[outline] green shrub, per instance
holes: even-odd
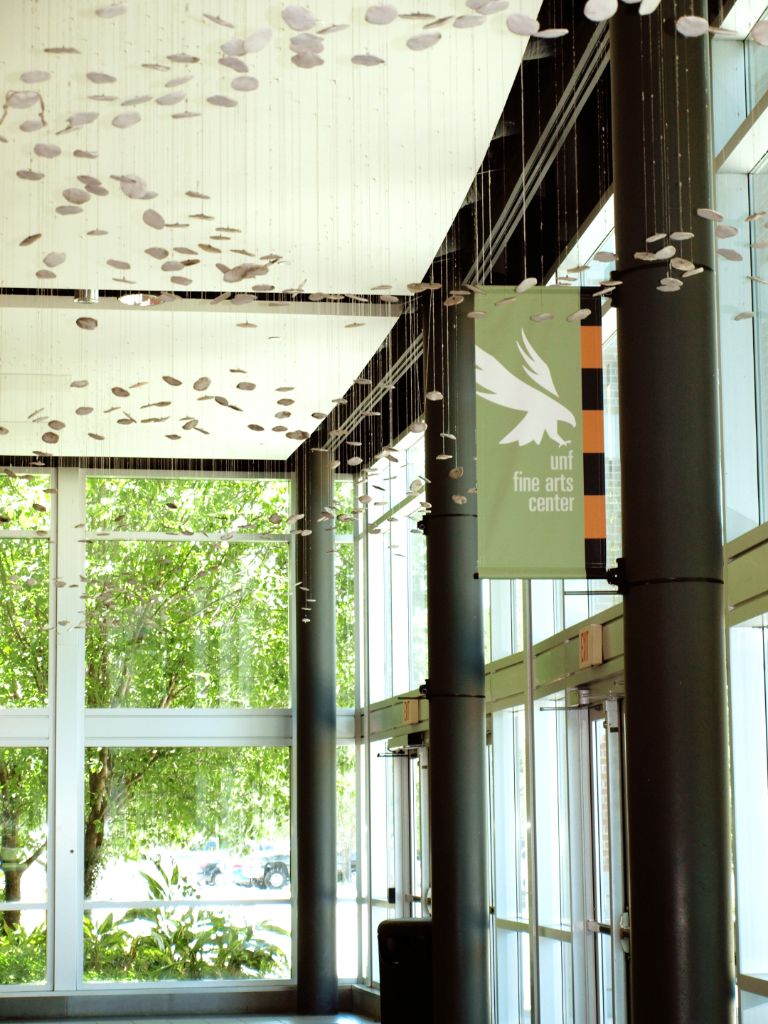
[[[25,930],[21,924],[11,925],[4,921],[0,927],[0,978],[5,985],[18,985],[45,982],[47,967],[46,927],[42,924],[29,931]]]
[[[186,906],[170,907],[132,908],[116,920],[111,913],[98,926],[87,915],[84,922],[85,954],[84,977],[88,980],[137,981],[192,980],[223,978],[257,978],[286,974],[288,966],[287,958],[281,949],[266,938],[265,934],[286,935],[282,929],[264,922],[240,927],[229,923],[222,913],[204,907]],[[170,875],[155,861],[156,876],[142,872],[147,883],[149,899],[170,901],[180,895],[191,897],[195,891],[174,867]]]

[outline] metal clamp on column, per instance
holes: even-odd
[[[606,581],[611,585],[617,587],[619,593],[624,595],[633,587],[670,583],[707,583],[724,585],[724,579],[720,577],[680,576],[668,576],[634,580],[629,580],[626,575],[625,560],[618,557],[616,567],[609,569],[606,573]]]

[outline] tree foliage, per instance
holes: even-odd
[[[86,801],[85,894],[92,895],[103,864],[120,857],[139,861],[148,857],[154,848],[185,848],[195,841],[215,838],[217,846],[242,854],[258,840],[278,838],[288,842],[290,829],[290,752],[286,747],[203,748],[100,748],[89,748],[86,757],[87,784]]]
[[[47,768],[47,751],[40,748],[0,748],[0,900],[12,903],[20,901],[22,877],[29,868],[44,856],[46,848]],[[15,928],[20,920],[20,912],[12,909],[0,911],[0,928]]]
[[[275,707],[289,704],[288,544],[269,542],[241,542],[233,534],[284,530],[288,485],[274,481],[91,478],[87,505],[90,527],[159,532],[170,539],[92,540],[88,546],[86,613],[86,699],[90,707]],[[88,753],[85,852],[85,893],[91,895],[101,866],[108,856],[134,855],[146,844],[181,843],[198,833],[217,837],[223,845],[237,839],[238,848],[264,835],[265,821],[282,822],[279,831],[288,832],[289,788],[283,752],[245,748],[236,751],[237,770],[232,769],[232,751],[174,749],[103,749]],[[240,790],[241,802],[227,801],[230,790]],[[195,540],[173,540],[179,533],[195,535]],[[259,814],[260,800],[270,804]]]
[[[48,693],[49,540],[45,536],[4,539],[0,545],[0,704],[7,707],[38,707],[46,704]],[[48,526],[49,478],[39,476],[23,477],[0,475],[0,539],[4,529],[44,534]]]
[[[91,708],[274,708],[290,704],[289,544],[278,538],[289,531],[290,487],[285,480],[90,477],[86,481],[86,524],[65,524],[85,545],[86,571],[80,580],[55,580],[56,588],[77,588],[82,595],[82,617],[56,628],[86,630],[86,705]],[[288,841],[290,830],[290,754],[287,748],[98,747],[85,751],[85,897],[92,897],[105,863],[122,859],[145,860],[154,848],[184,848],[208,838],[237,853],[266,838]],[[39,707],[48,701],[49,593],[49,477],[0,476],[0,706]],[[12,869],[0,874],[6,899],[19,899],[23,872],[44,855],[48,768],[44,750],[0,749],[0,806],[3,848],[19,851]],[[339,705],[354,706],[356,692],[354,638],[354,544],[337,544],[337,653]],[[126,916],[108,926],[86,923],[88,976],[97,977],[95,937],[102,957],[110,941],[125,965],[120,977],[147,977],[154,956],[157,970],[174,972],[146,938],[126,955],[125,935],[134,935]],[[24,948],[33,964],[41,929],[23,930],[17,911],[3,914],[0,961]],[[345,850],[354,842],[354,765],[346,750],[340,756],[340,825]],[[235,946],[225,923],[197,908],[192,917],[160,915],[150,930],[169,936],[176,929],[219,931]],[[351,532],[351,488],[345,483],[338,492],[340,533]],[[2,538],[3,526],[38,533],[23,539]],[[243,960],[259,952],[256,937],[251,935]],[[211,967],[210,947],[205,947],[201,977]],[[276,534],[275,540],[257,540],[248,534]],[[216,961],[217,976],[229,976],[221,961]],[[242,969],[259,973],[256,959]]]
[[[134,479],[90,478],[88,490],[88,526],[93,529],[160,531],[168,540],[92,540],[88,545],[86,606],[87,704],[93,707],[277,707],[289,704],[288,545],[284,543],[244,543],[233,539],[235,532],[277,531],[269,516],[284,522],[288,487],[275,481]],[[186,532],[201,540],[173,540]]]

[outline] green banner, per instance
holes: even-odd
[[[600,305],[589,290],[566,287],[532,288],[519,294],[514,287],[490,287],[474,296],[476,359],[479,547],[479,576],[487,578],[577,578],[605,574],[605,518]]]

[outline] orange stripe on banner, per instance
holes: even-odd
[[[581,331],[581,344],[582,368],[589,369],[598,369],[602,368],[602,328],[599,326],[582,326]]]
[[[604,452],[603,410],[582,410],[583,453],[600,453]]]
[[[606,520],[605,495],[585,495],[584,500],[584,533],[585,539],[606,539]]]

